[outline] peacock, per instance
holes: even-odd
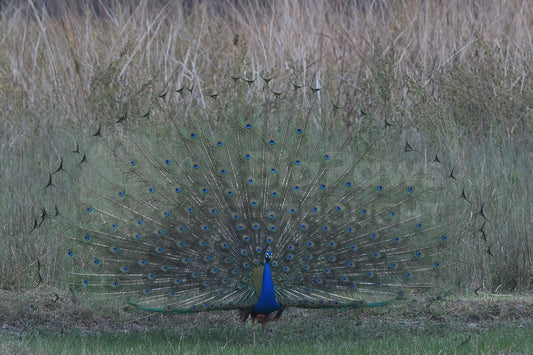
[[[48,174],[46,188],[56,196],[50,231],[63,237],[65,263],[69,263],[70,288],[87,292],[96,297],[117,299],[146,311],[173,313],[236,310],[242,324],[251,318],[255,345],[256,324],[261,324],[265,342],[265,324],[278,320],[289,307],[347,309],[382,306],[409,297],[417,297],[442,285],[451,259],[447,255],[461,237],[467,201],[455,172],[420,140],[408,141],[406,130],[359,110],[338,104],[327,89],[287,82],[282,90],[276,90],[268,79],[253,80],[234,76],[218,90],[171,89],[126,108],[115,123],[101,126],[81,143],[72,142],[74,149],[58,156],[56,168]]]

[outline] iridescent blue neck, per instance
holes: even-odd
[[[269,260],[267,260],[264,269],[263,273],[262,290],[258,300],[257,304],[253,306],[253,312],[257,314],[268,314],[280,308],[280,303],[276,300],[274,290],[274,285],[273,283],[271,269]]]

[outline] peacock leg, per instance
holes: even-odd
[[[252,328],[253,340],[253,344],[255,348],[256,345],[256,334],[255,321],[256,320],[252,319]]]

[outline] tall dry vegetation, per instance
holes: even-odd
[[[273,77],[272,86],[281,89],[292,83],[326,88],[330,101],[358,117],[369,112],[377,127],[386,121],[415,136],[421,136],[432,145],[445,147],[471,188],[467,192],[473,203],[482,207],[488,222],[474,230],[458,256],[457,283],[466,290],[525,291],[533,287],[532,185],[529,178],[532,174],[533,88],[532,84],[533,42],[533,7],[528,0],[484,1],[339,1],[238,1],[82,1],[48,2],[34,1],[0,1],[0,180],[0,288],[30,287],[38,283],[58,284],[62,270],[58,238],[30,231],[40,205],[39,196],[49,171],[55,168],[59,149],[68,149],[74,135],[88,134],[100,124],[109,125],[128,109],[139,106],[140,92],[156,96],[184,87],[193,88],[200,103],[233,75]]]

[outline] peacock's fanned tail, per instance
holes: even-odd
[[[265,88],[252,90],[247,83],[229,84],[217,98],[205,103],[172,99],[149,118],[128,116],[111,140],[99,135],[91,139],[92,147],[69,154],[77,163],[69,169],[61,167],[52,177],[65,182],[59,192],[66,197],[53,224],[54,231],[65,236],[66,257],[72,264],[73,286],[93,291],[99,296],[117,298],[146,310],[176,313],[247,308],[255,305],[261,293],[265,251],[270,250],[274,256],[271,266],[276,298],[283,307],[358,307],[384,305],[402,297],[423,292],[433,287],[440,271],[451,260],[444,255],[461,234],[457,223],[462,215],[460,190],[446,165],[424,157],[423,148],[413,148],[388,128],[374,131],[347,112],[341,113],[314,90],[303,88],[278,96]]]

